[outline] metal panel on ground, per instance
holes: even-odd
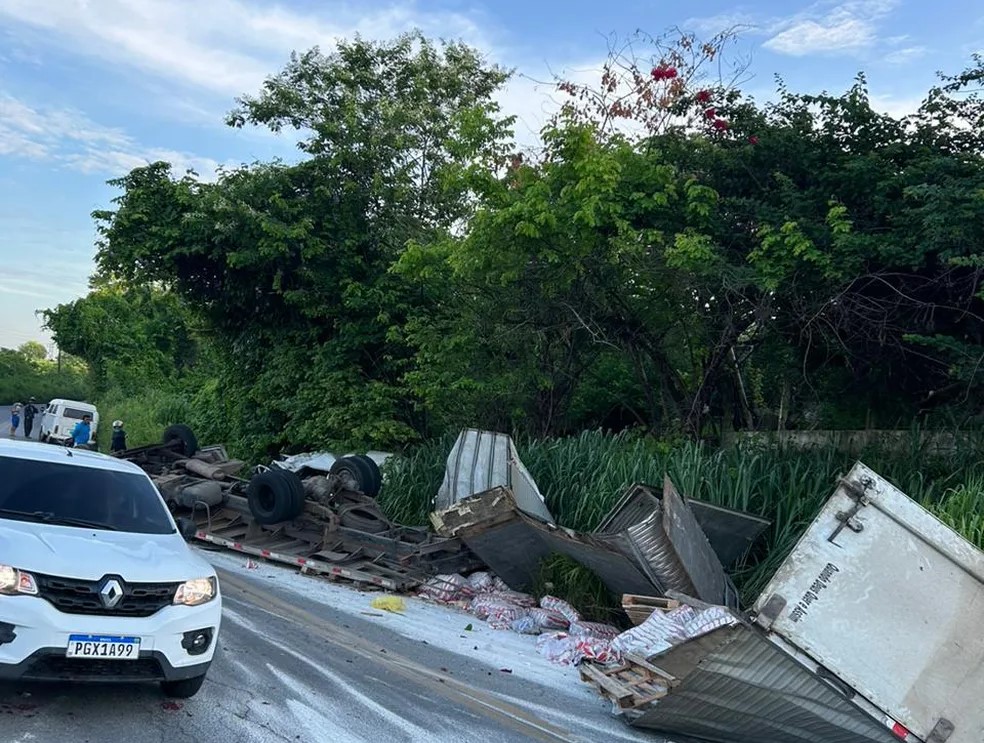
[[[508,488],[513,492],[517,505],[524,513],[551,524],[553,519],[536,484],[519,458],[514,442],[507,434],[468,429],[461,432],[448,457],[445,476],[434,502],[435,509],[439,511],[446,509],[463,499],[499,486]]]
[[[771,521],[754,515],[688,497],[684,494],[685,499],[721,564],[726,568],[732,565],[745,554],[758,537],[770,526]],[[653,486],[637,483],[630,487],[596,530],[599,533],[616,533],[644,520],[661,508],[661,499]]]
[[[662,698],[627,714],[631,725],[663,733],[678,741],[689,739],[719,743],[891,743],[899,743],[887,727],[861,710],[836,690],[771,643],[758,631],[745,625],[718,629],[695,640],[687,641],[649,660],[676,678],[676,682]]]
[[[689,506],[666,477],[662,497],[657,497],[650,487],[642,485],[634,485],[605,519],[595,534],[620,535],[631,550],[621,549],[623,553],[632,556],[660,593],[672,590],[715,604],[737,606],[737,594]]]
[[[456,536],[513,590],[529,590],[535,581],[542,559],[553,553],[565,554],[595,572],[614,594],[633,593],[652,593],[653,585],[650,579],[631,557],[633,547],[619,535],[583,535],[563,528],[545,524],[520,512],[510,491],[502,486],[465,499],[449,508],[432,515],[432,522],[439,533],[449,536]]]
[[[980,629],[984,608],[984,553],[860,462],[838,488],[754,605],[759,623],[807,653],[921,739],[942,743],[981,743],[984,739],[984,637]]]

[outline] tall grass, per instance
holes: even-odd
[[[111,427],[114,420],[122,420],[126,431],[128,447],[135,447],[159,442],[165,428],[174,423],[193,423],[192,406],[186,396],[164,390],[151,388],[136,396],[112,391],[97,400],[100,417],[98,437],[100,450],[108,451],[112,431]]]
[[[589,431],[575,437],[517,442],[520,455],[538,484],[558,523],[585,532],[594,529],[630,484],[641,482],[659,485],[667,472],[683,494],[765,517],[773,523],[760,542],[732,572],[746,602],[758,594],[833,491],[837,481],[859,458],[977,544],[984,547],[984,465],[979,448],[967,444],[945,455],[925,449],[915,431],[907,447],[872,448],[855,457],[830,447],[805,450],[748,446],[721,450],[689,442],[672,445],[630,433],[612,435]],[[393,515],[413,523],[425,523],[432,499],[442,480],[445,463],[453,438],[416,448],[390,467],[381,505]]]

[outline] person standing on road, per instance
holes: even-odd
[[[33,428],[34,420],[39,411],[35,404],[37,400],[33,397],[30,397],[28,403],[24,408],[23,412],[24,420],[24,432],[25,438],[31,438]]]
[[[123,427],[123,421],[119,420],[115,420],[112,425],[113,429],[110,448],[111,452],[126,451],[126,433]]]
[[[73,447],[78,447],[87,446],[91,437],[91,416],[87,414],[74,426],[71,434]]]
[[[19,406],[14,405],[11,409],[9,436],[11,438],[15,438],[17,429],[19,427],[20,421]]]

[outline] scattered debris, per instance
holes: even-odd
[[[667,477],[664,481],[662,497],[658,499],[648,486],[634,485],[604,521],[597,534],[620,535],[629,547],[628,553],[639,569],[645,573],[659,596],[673,590],[712,603],[738,607],[738,594],[690,508]]]
[[[655,609],[668,610],[676,608],[681,605],[678,600],[662,597],[640,596],[625,594],[622,598],[622,606],[623,610],[634,625],[639,625],[649,618]]]
[[[594,571],[614,594],[631,593],[646,594],[653,590],[652,582],[631,557],[631,548],[621,536],[579,534],[571,530],[543,523],[518,510],[513,494],[506,487],[497,487],[484,493],[464,499],[447,509],[431,515],[432,524],[438,533],[448,537],[457,537],[510,587],[516,590],[529,590],[536,578],[541,561],[552,553],[565,554]]]
[[[984,645],[975,613],[966,609],[984,602],[984,554],[871,470],[858,462],[839,486],[747,615],[676,594],[680,607],[653,606],[649,618],[612,641],[609,663],[583,663],[582,678],[597,687],[629,724],[675,737],[723,743],[803,743],[820,739],[829,743],[920,743],[978,743],[984,739],[984,677],[978,672],[984,660]],[[625,596],[633,607],[646,606],[649,597]],[[933,597],[914,604],[911,596]]]
[[[162,444],[131,449],[116,455],[140,465],[151,477],[172,509],[191,511],[194,539],[249,555],[247,566],[254,565],[251,558],[262,558],[298,567],[303,571],[395,591],[407,591],[436,573],[469,572],[483,566],[457,539],[442,538],[423,528],[399,526],[386,519],[373,499],[382,483],[378,464],[368,455],[326,459],[329,455],[299,455],[255,468],[251,477],[238,477],[245,463],[230,459],[222,446],[199,448],[193,433],[183,425],[169,428]]]
[[[444,480],[434,501],[435,510],[442,511],[471,496],[501,486],[509,489],[513,494],[519,509],[527,515],[547,523],[554,521],[534,480],[520,459],[513,440],[506,434],[470,429],[461,431],[448,457]]]
[[[371,602],[372,608],[393,613],[401,614],[405,612],[406,608],[404,600],[397,596],[381,596],[374,598]]]
[[[684,494],[684,499],[723,567],[727,569],[743,557],[754,543],[771,524],[769,520],[748,513],[730,509],[693,498]],[[597,529],[596,533],[618,533],[643,521],[662,508],[660,496],[654,487],[637,484],[630,487]]]

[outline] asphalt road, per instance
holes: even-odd
[[[203,690],[192,700],[168,702],[155,686],[0,685],[0,723],[5,743],[101,743],[119,741],[142,743],[265,743],[284,740],[293,743],[327,743],[421,741],[651,741],[659,743],[657,736],[645,736],[608,717],[607,705],[597,698],[586,705],[582,690],[567,699],[562,691],[502,673],[499,669],[402,636],[294,593],[220,571],[224,594],[224,616],[218,652]]]

